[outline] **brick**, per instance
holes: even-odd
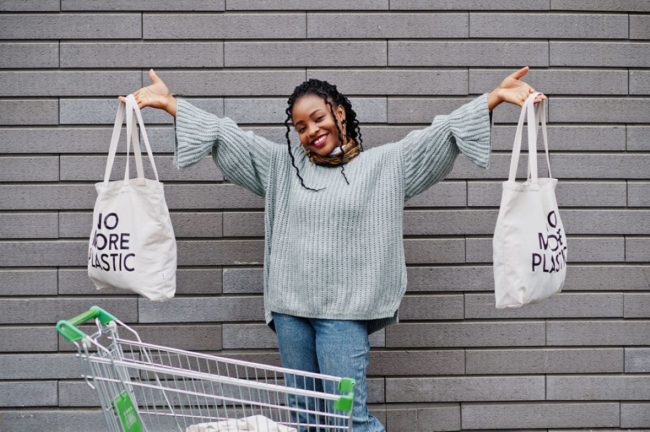
[[[0,124],[5,125],[54,125],[58,124],[58,101],[51,99],[31,99],[27,100],[13,99],[7,100],[0,100]],[[50,152],[52,151],[50,147],[44,147],[40,142],[30,143],[24,141],[24,138],[10,142],[9,137],[14,137],[23,136],[31,131],[43,129],[26,129],[6,128],[0,130],[0,139],[3,143],[3,153],[15,152],[20,153],[27,151],[34,153],[30,149],[31,146]],[[15,150],[11,151],[13,145]]]
[[[469,12],[469,36],[473,38],[537,38],[572,39],[583,38],[626,39],[628,35],[628,21],[626,15],[616,14],[580,14],[560,13],[556,14],[518,13],[479,13]]]
[[[0,72],[0,96],[18,96],[22,97],[29,96],[113,96],[119,94],[125,95],[140,87],[142,82],[140,75],[134,71],[112,71],[108,72],[96,71],[80,71],[49,70],[45,71],[6,71]],[[86,23],[79,27],[87,27]],[[0,18],[0,29],[2,25]]]
[[[223,324],[223,347],[227,349],[247,349],[252,348],[256,349],[267,348],[272,348],[277,349],[277,341],[275,333],[265,324]]]
[[[223,67],[223,44],[219,42],[195,42],[191,43],[179,42],[136,42],[114,43],[70,43],[62,42],[61,47],[61,68],[110,68],[117,64],[123,67],[143,68],[160,67]]]
[[[346,42],[324,41],[285,42],[273,41],[262,41],[260,42],[226,42],[224,49],[225,67],[283,67],[289,64],[293,66],[316,67],[348,66],[352,67],[367,66],[387,66],[387,50],[385,41],[356,41]]]
[[[92,388],[84,381],[58,381],[59,407],[100,407],[101,405],[97,390]]]
[[[263,240],[231,240],[205,241],[197,240],[195,241],[183,241],[177,242],[177,250],[179,260],[178,265],[261,265],[263,262]]]
[[[562,10],[566,9],[573,10],[606,11],[630,12],[639,11],[650,11],[650,5],[632,0],[625,0],[621,1],[615,0],[604,0],[596,2],[577,0],[554,0],[550,8],[552,10]]]
[[[0,425],[3,429],[10,430],[46,430],[50,432],[87,431],[94,430],[100,425],[105,425],[105,420],[101,410],[40,410],[36,411],[26,410],[14,410],[10,411],[3,411],[3,415],[0,421]]]
[[[648,67],[650,63],[648,59],[650,52],[647,44],[638,42],[618,41],[600,41],[596,42],[582,41],[578,43],[572,42],[550,41],[550,60],[552,66],[586,66],[609,67]]]
[[[589,375],[572,376],[558,375],[546,376],[547,384],[547,400],[645,400],[650,398],[650,387],[648,382],[650,377],[641,375],[612,376],[600,375],[589,376]]]
[[[647,290],[650,273],[650,268],[645,266],[621,265],[623,266],[612,265],[586,266],[574,265],[567,272],[564,291],[567,290],[605,290],[603,291],[618,290],[624,291],[633,290]]]
[[[0,68],[55,68],[59,67],[59,49],[57,43],[0,43]]]
[[[217,294],[221,293],[221,278],[222,269],[204,269],[198,268],[182,269],[177,269],[176,276],[176,294]],[[86,268],[80,269],[64,269],[62,268],[58,270],[59,288],[59,294],[64,295],[90,295],[125,294],[127,291],[116,289],[96,290],[92,282],[88,277]]]
[[[400,306],[400,321],[419,320],[442,320],[463,319],[464,315],[463,295],[416,295],[410,294],[403,297]]]
[[[338,89],[344,94],[366,95],[375,96],[379,94],[390,96],[433,95],[458,95],[465,96],[467,92],[468,75],[466,70],[432,70],[394,69],[379,69],[375,70],[369,69],[350,70],[332,69],[307,70],[307,79],[314,78],[325,80],[331,83],[336,83]],[[389,121],[393,121],[391,117],[397,114],[393,109],[388,110]],[[392,99],[388,99],[389,107]],[[341,26],[340,21],[335,27]]]
[[[10,382],[0,382],[0,407],[23,407],[28,406],[32,407],[41,406],[56,406],[58,402],[56,381],[45,381],[35,382],[28,381]]]
[[[82,371],[80,360],[73,354],[61,354],[52,353],[48,354],[4,354],[0,355],[0,367],[3,371],[3,379],[14,380],[80,378]]]
[[[432,431],[448,431],[461,430],[460,419],[460,409],[459,405],[448,406],[435,406],[429,407],[415,405],[413,406],[405,405],[387,406],[386,411],[386,425],[387,431],[404,431],[425,432]]]
[[[60,169],[61,180],[68,181],[103,181],[107,160],[107,156],[61,156]],[[177,181],[216,181],[220,178],[217,174],[214,163],[208,163],[208,157],[200,164],[187,171],[176,169],[172,157],[168,156],[153,155],[158,173],[160,182]],[[125,170],[126,157],[116,155],[110,177],[111,182],[123,179]],[[151,179],[156,179],[145,151],[143,158],[144,177]],[[133,156],[130,161],[130,178],[135,178],[137,174]]]
[[[409,208],[426,207],[434,206],[439,207],[458,207],[467,205],[467,200],[466,183],[457,181],[443,181],[436,184],[419,194],[406,201],[405,207]]]
[[[539,303],[529,304],[525,307],[513,309],[495,309],[495,294],[465,294],[465,318],[479,319],[492,318],[558,318],[623,317],[623,293],[557,293]]]
[[[630,23],[630,39],[650,39],[650,18],[646,15],[639,15],[635,14],[633,15],[629,15]],[[647,9],[650,10],[650,8]]]
[[[200,213],[178,212],[171,212],[170,214],[175,235],[177,239],[185,237],[222,237],[222,214],[211,212]],[[79,237],[86,238],[90,235],[92,223],[92,213],[87,213],[67,212],[59,214],[59,235],[62,237]]]
[[[491,234],[493,233],[498,211],[493,210],[408,210],[404,212],[404,235],[452,235]]]
[[[13,266],[17,267],[32,266],[55,266],[78,265],[86,265],[87,259],[87,242],[75,241],[55,241],[51,240],[33,241],[22,240],[24,241],[4,242],[0,242],[0,266]]]
[[[116,97],[110,98],[84,98],[82,99],[60,98],[60,124],[102,124],[111,125],[111,129],[106,129],[105,132],[111,132],[105,134],[105,144],[102,149],[103,154],[108,152],[108,145],[112,136],[112,131],[117,111],[120,103]],[[158,128],[150,128],[150,124],[165,124],[170,125],[173,121],[173,117],[159,109],[148,109],[146,108],[141,110],[142,116],[153,151],[157,150],[151,133],[155,131],[157,136]],[[126,124],[124,119],[123,121],[118,144],[118,150],[123,154],[126,149]],[[172,146],[169,150],[173,150]]]
[[[60,11],[60,0],[3,0],[0,4],[0,11]]]
[[[583,262],[611,262],[624,260],[624,246],[625,240],[621,237],[574,237],[570,234],[567,238],[567,242],[569,250],[567,260],[569,267],[572,263]],[[493,247],[491,238],[468,238],[466,247],[467,251],[467,262],[472,263],[488,263],[492,262]]]
[[[547,322],[547,333],[546,344],[551,345],[584,345],[607,346],[613,345],[617,346],[624,345],[647,345],[650,338],[650,320],[632,320],[628,321],[620,320],[577,320],[569,321],[555,320]]]
[[[95,186],[91,184],[83,185],[72,184],[42,185],[0,185],[0,209],[4,210],[8,209],[15,210],[31,209],[48,210],[56,209],[75,210],[88,210],[93,208],[97,197]],[[191,185],[177,184],[165,185],[165,193],[166,201],[170,210],[181,209],[227,209],[231,208],[248,209],[252,208],[260,209],[264,207],[263,199],[237,185],[229,184],[195,184]],[[449,188],[441,188],[443,197],[451,193]],[[439,195],[432,192],[433,196]],[[438,188],[435,192],[441,192]]]
[[[456,67],[461,65],[472,66],[501,66],[505,64],[520,64],[524,58],[528,66],[548,66],[548,44],[544,42],[512,42],[505,45],[500,42],[468,41],[447,41],[443,42],[431,41],[414,41],[388,40],[388,62],[390,66],[431,66],[435,67],[446,66]],[[491,54],[498,50],[500,54],[498,60]]]
[[[3,239],[16,238],[56,238],[58,235],[58,215],[55,213],[0,213],[0,235]]]
[[[405,260],[407,264],[450,263],[457,263],[464,262],[465,258],[465,251],[463,239],[404,239]]]
[[[543,377],[539,376],[501,377],[442,377],[430,378],[426,377],[410,378],[386,378],[386,402],[426,402],[495,401],[511,400],[519,401],[544,399],[545,386]]]
[[[148,39],[280,39],[304,38],[306,34],[306,21],[303,13],[261,14],[254,13],[248,14],[229,13],[225,14],[184,14],[176,15],[143,13],[143,38]]]
[[[5,182],[12,181],[16,182],[23,181],[55,181],[59,180],[58,167],[59,162],[57,156],[49,156],[27,157],[11,156],[13,157],[0,157],[0,181]]]
[[[19,128],[12,128],[0,129],[0,138],[5,146],[3,150],[6,153],[28,153],[32,154],[45,153],[99,153],[107,157],[109,144],[111,139],[112,129],[97,127],[79,127],[71,128],[62,126],[55,128],[35,128],[31,129]],[[155,158],[157,153],[162,151],[169,152],[173,151],[173,135],[170,128],[146,128]],[[58,118],[58,104],[53,104],[51,112],[40,114],[34,112],[34,116],[42,116],[44,120],[36,119],[34,124],[49,122],[56,123]],[[117,153],[124,154],[126,150],[125,128],[122,128]],[[98,111],[95,104],[89,104],[83,107],[84,110],[94,112]],[[20,116],[31,116],[31,107],[25,105],[25,111],[21,112]],[[197,167],[196,166],[186,168],[189,173]],[[98,122],[101,120],[93,117],[92,122]],[[52,118],[50,120],[45,119],[46,115]],[[0,115],[2,112],[1,101],[0,103]],[[47,146],[43,146],[42,142],[47,142]],[[83,115],[81,110],[79,116]],[[203,161],[197,164],[202,165]],[[16,119],[12,121],[20,121]]]
[[[471,2],[471,10],[500,10],[504,9],[511,10],[549,10],[550,6],[549,2],[540,0],[525,0],[512,2],[491,4]],[[454,3],[449,3],[443,0],[390,0],[390,10],[409,10],[413,9],[422,10],[453,10],[458,9],[458,4]]]
[[[52,326],[44,327],[22,327],[12,326],[10,327],[0,327],[0,345],[4,353],[17,352],[37,352],[57,351],[57,337]]]
[[[650,127],[640,126],[629,126],[626,128],[627,134],[626,138],[627,146],[627,150],[638,151],[650,150],[650,142],[647,138],[650,133]]]
[[[623,428],[645,427],[646,428],[650,427],[650,403],[621,403],[620,406],[621,417],[620,426]]]
[[[181,11],[223,11],[225,7],[225,0],[185,0],[181,2],[166,0],[152,2],[147,0],[115,0],[108,3],[100,0],[61,0],[61,9],[68,11],[78,10],[85,11],[91,10],[100,11],[109,11],[113,10],[118,11],[129,10],[138,11],[170,11],[174,10]]]
[[[55,324],[58,320],[71,318],[87,310],[93,305],[97,304],[120,319],[125,322],[134,322],[137,318],[137,299],[109,297],[111,298],[75,298],[5,299],[0,299],[0,323],[9,324],[23,324],[40,323]],[[53,326],[52,332],[56,331]]]
[[[207,71],[167,71],[164,76],[167,87],[175,89],[177,94],[192,96],[218,95],[223,96],[252,96],[257,97],[269,95],[286,97],[287,92],[294,88],[296,83],[305,79],[305,72],[293,70],[275,70],[255,71],[239,70],[235,71],[229,70]],[[148,82],[147,72],[142,72],[142,82]]]
[[[193,297],[177,298],[161,303],[156,303],[143,299],[139,300],[139,319],[140,323],[175,322],[210,322],[263,320],[263,303],[261,297],[247,297]]]
[[[556,197],[561,210],[562,206],[583,207],[601,207],[605,206],[614,207],[622,207],[626,206],[626,196],[625,198],[626,187],[625,182],[619,181],[611,182],[599,182],[559,181],[556,190]],[[491,206],[498,207],[500,203],[502,188],[501,184],[496,182],[488,182],[472,181],[468,183],[468,206]]]
[[[644,348],[625,348],[625,373],[643,373],[650,372],[650,349]]]
[[[223,270],[223,293],[234,294],[255,293],[262,294],[263,292],[263,270],[260,268],[229,268]]]
[[[555,97],[550,112],[549,122],[592,122],[596,123],[600,122],[613,123],[645,123],[650,115],[650,107],[647,98],[634,97],[622,98],[593,98],[587,97],[578,99],[574,98]]]
[[[631,181],[628,183],[627,196],[627,201],[629,206],[640,207],[650,207],[650,182],[637,182]]]
[[[122,39],[142,38],[140,20],[140,14],[95,14],[83,13],[75,14],[59,13],[57,14],[7,14],[0,18],[0,39],[94,39],[101,35],[102,39],[107,39],[115,38]]]
[[[650,74],[647,73],[647,71],[629,71],[629,95],[645,95],[650,93]]]
[[[264,236],[264,212],[228,212],[223,215],[223,230],[224,236],[230,237],[243,236]]]
[[[417,13],[402,13],[398,14],[384,13],[309,13],[307,15],[307,38],[344,38],[348,39],[369,38],[457,38],[467,37],[468,32],[468,22],[466,13],[449,13],[439,14],[423,12]],[[338,29],[345,28],[347,32],[341,33]]]
[[[466,349],[466,374],[475,374],[479,375],[528,374],[587,373],[618,373],[623,372],[623,361],[624,353],[622,348],[601,348],[555,349],[551,348],[545,349],[533,348],[535,349]]]
[[[642,293],[624,293],[624,318],[645,318],[650,317],[650,294]]]
[[[490,290],[494,291],[493,280],[493,271],[491,266],[446,266],[424,267],[419,266],[417,267],[407,267],[407,292],[418,292],[427,291],[434,292]]]
[[[528,404],[521,403],[517,404],[462,404],[461,411],[463,428],[470,429],[486,428],[491,429],[541,428],[571,428],[578,427],[582,428],[619,427],[619,403],[568,403],[532,402]]]
[[[648,263],[650,256],[650,237],[639,237],[637,238],[626,238],[625,247],[625,261],[630,262],[639,262]]]
[[[227,10],[279,10],[283,11],[288,10],[309,10],[313,9],[328,10],[335,10],[337,11],[346,9],[359,10],[384,10],[388,9],[388,0],[363,0],[357,1],[352,4],[343,0],[334,0],[327,3],[322,3],[315,0],[294,0],[279,2],[269,2],[254,0],[228,0]]]
[[[538,91],[550,96],[546,104],[552,112],[556,98],[552,95],[556,94],[573,95],[628,95],[628,75],[626,70],[606,70],[602,69],[586,70],[564,69],[539,69],[533,67],[525,76],[525,81]],[[512,73],[514,69],[494,69],[472,68],[469,72],[469,93],[480,93],[493,90],[507,75]],[[496,122],[507,121],[517,125],[521,109],[518,105],[503,103],[494,112]],[[584,42],[577,43],[573,41],[569,43],[572,47],[581,46]],[[582,129],[586,127],[601,127],[594,125],[581,125],[575,129]],[[547,122],[556,121],[547,115]],[[556,42],[550,42],[552,48],[556,46]],[[549,58],[555,53],[551,48]],[[549,135],[550,142],[554,142]],[[514,138],[514,132],[510,135]]]
[[[57,289],[56,269],[42,269],[20,270],[2,269],[0,272],[0,295],[4,296],[15,295],[56,295]]]
[[[544,345],[545,337],[545,326],[543,321],[511,322],[486,321],[488,322],[433,323],[408,323],[386,327],[386,346],[392,348],[401,347],[405,348],[420,347],[433,348],[438,347],[509,346],[529,346]]]
[[[405,351],[371,351],[368,372],[369,375],[387,376],[396,375],[402,376],[435,375],[461,375],[465,374],[465,356],[463,350],[409,350]]]
[[[388,121],[392,123],[407,123],[420,122],[425,124],[418,127],[412,127],[412,131],[429,127],[436,115],[445,115],[465,104],[468,103],[477,96],[470,96],[462,99],[452,98],[426,98],[392,97],[388,99]]]

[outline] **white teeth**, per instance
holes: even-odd
[[[323,143],[326,137],[326,135],[323,136],[315,141],[314,144],[315,145],[319,145]]]

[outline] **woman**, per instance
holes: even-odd
[[[505,78],[497,88],[461,106],[448,115],[437,115],[428,127],[412,131],[402,140],[364,150],[356,114],[347,98],[325,81],[310,79],[297,86],[288,101],[285,123],[287,146],[278,145],[250,131],[245,132],[229,117],[219,117],[196,107],[183,98],[174,96],[152,69],[149,73],[152,84],[133,93],[139,106],[163,109],[175,117],[175,158],[178,169],[192,165],[209,153],[228,180],[244,187],[265,199],[264,305],[266,322],[277,335],[282,367],[355,378],[356,382],[353,410],[353,431],[384,431],[381,421],[368,413],[366,379],[369,349],[368,335],[398,320],[398,308],[407,283],[402,234],[403,203],[442,179],[449,173],[458,154],[462,153],[479,166],[487,168],[490,163],[492,109],[504,101],[521,107],[534,88],[519,80],[529,69],[525,67]],[[300,139],[300,146],[292,146],[289,138],[290,126],[294,127]],[[315,388],[308,383],[290,382],[301,387]],[[540,92],[535,103],[547,98]]]

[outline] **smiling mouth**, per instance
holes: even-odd
[[[325,142],[326,142],[327,134],[325,134],[323,135],[314,141],[312,143],[313,146],[318,148],[324,146]]]

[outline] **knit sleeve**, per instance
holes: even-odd
[[[447,115],[436,115],[429,127],[412,131],[398,143],[401,148],[404,167],[404,195],[406,200],[422,192],[445,177],[452,170],[454,162],[458,154],[462,153],[475,164],[485,169],[489,168],[489,158],[491,150],[491,139],[493,123],[492,114],[488,107],[487,101],[488,93],[485,93],[466,103]]]
[[[230,117],[219,117],[195,106],[183,98],[177,97],[177,111],[174,121],[174,132],[175,136],[174,159],[178,169],[193,165],[210,153],[226,179],[247,189],[260,196],[265,195],[270,166],[275,151],[282,151],[282,146],[256,134],[252,131],[243,131]]]

